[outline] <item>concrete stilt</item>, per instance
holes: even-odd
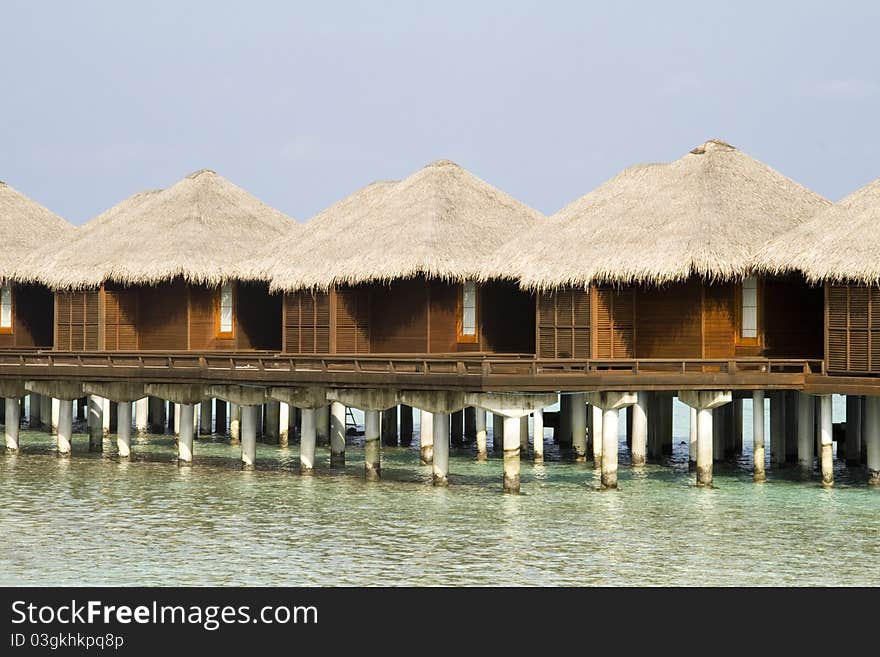
[[[174,402],[174,411],[173,422],[174,434],[178,436],[180,432],[181,418],[181,413],[180,404]]]
[[[448,485],[449,439],[449,430],[450,424],[449,413],[438,412],[433,414],[433,444],[432,477],[433,484],[439,486],[444,486]],[[518,443],[518,433],[514,432],[515,439]]]
[[[528,416],[524,416],[520,418],[519,434],[520,442],[520,453],[523,458],[528,456],[529,448]]]
[[[69,456],[72,450],[72,434],[73,404],[73,400],[53,400],[53,404],[57,401],[58,418],[57,421],[57,446],[58,454],[62,456]]]
[[[211,435],[213,432],[212,422],[213,410],[213,400],[209,398],[201,401],[199,411],[199,435]]]
[[[129,402],[119,403],[117,414],[117,444],[118,456],[121,458],[129,458],[131,449],[131,436],[132,424],[131,420],[132,406]],[[140,408],[142,402],[146,402],[146,399],[136,401],[137,408]],[[144,427],[146,424],[146,417],[144,417]]]
[[[474,407],[467,407],[464,411],[464,440],[465,444],[470,444],[476,441],[476,413],[477,409]]]
[[[797,459],[799,467],[810,474],[813,470],[814,448],[814,425],[813,414],[814,404],[811,396],[803,392],[798,392],[797,403]]]
[[[287,447],[289,442],[290,412],[292,407],[287,403],[283,402],[279,402],[279,426],[278,443],[280,447]],[[331,434],[331,444],[332,442],[332,432]]]
[[[786,426],[785,425],[785,392],[777,391],[770,394],[770,432],[771,462],[774,467],[782,467],[785,463],[786,452],[785,443]]]
[[[260,410],[259,406],[250,405],[244,406],[243,404],[240,408],[241,417],[240,424],[241,457],[243,469],[253,469],[255,465],[256,441],[256,436]]]
[[[569,396],[570,402],[570,407],[569,411],[570,417],[569,423],[571,432],[571,444],[574,454],[576,462],[582,462],[586,461],[587,444],[587,422],[586,418],[587,410],[585,393],[576,393]]]
[[[149,431],[156,434],[164,434],[166,423],[165,402],[160,398],[151,396],[148,398],[149,410]]]
[[[402,403],[399,407],[399,435],[400,445],[406,447],[411,446],[413,438],[413,407]]]
[[[364,410],[365,424],[364,442],[365,460],[365,476],[367,480],[378,480],[380,477],[381,466],[380,457],[380,412],[373,410]]]
[[[41,408],[40,399],[41,395],[38,393],[29,393],[29,429],[34,430],[40,427],[40,406]]]
[[[514,417],[504,417],[504,427],[503,448],[504,452],[503,461],[503,492],[514,493],[520,492],[520,456],[521,444],[519,439],[520,423],[520,418]]]
[[[316,408],[316,435],[317,444],[324,446],[329,445],[329,432],[330,410],[329,404]]]
[[[539,463],[544,461],[544,428],[543,409],[535,409],[533,412],[533,456],[534,462]],[[485,433],[484,438],[485,441]]]
[[[487,452],[487,413],[484,409],[475,409],[475,421],[476,441],[477,453],[476,457],[478,461],[486,461],[488,457]]]
[[[450,441],[453,446],[458,447],[462,447],[464,440],[464,411],[462,410],[450,414],[451,425],[450,436]]]
[[[345,419],[346,409],[345,405],[340,402],[335,401],[330,404],[330,464],[331,468],[345,468]]]
[[[301,414],[300,447],[300,469],[302,474],[310,474],[314,471],[315,463],[316,441],[315,409],[309,408],[303,408]]]
[[[183,466],[190,465],[193,457],[193,438],[194,432],[193,419],[195,416],[195,406],[192,404],[176,404],[179,411],[175,412],[179,419],[178,460],[178,465]]]
[[[138,433],[147,433],[149,424],[148,420],[149,404],[149,399],[145,397],[135,401],[135,428]]]
[[[845,457],[847,466],[856,466],[861,465],[861,438],[862,434],[861,419],[861,398],[856,395],[846,395],[846,420],[845,443]]]
[[[381,411],[381,439],[383,444],[387,446],[397,446],[398,442],[398,415],[397,406],[392,407]]]
[[[601,470],[601,483],[604,488],[616,488],[618,471],[618,431],[619,409],[615,408],[603,410],[602,434],[603,438],[603,444]]]
[[[265,413],[266,429],[265,434],[266,442],[273,444],[278,444],[280,435],[280,402],[276,400],[268,400],[265,404]]]
[[[822,395],[820,398],[820,431],[822,485],[828,487],[833,486],[833,435],[832,412],[832,395]]]
[[[866,447],[868,478],[868,485],[880,485],[880,397],[867,395],[863,401],[865,413],[863,430]]]
[[[752,392],[753,404],[753,480],[760,483],[766,479],[765,470],[765,438],[764,434],[765,420],[765,406],[764,402],[765,394],[763,390],[757,390]]]
[[[493,413],[493,422],[492,426],[493,430],[493,452],[501,452],[503,448],[503,439],[504,433],[503,416]]]
[[[630,407],[630,411],[632,418],[631,444],[630,448],[631,452],[631,464],[635,466],[644,465],[646,461],[647,439],[647,400],[644,392],[638,392],[636,403]]]
[[[689,408],[689,415],[690,419],[689,428],[689,467],[696,467],[697,455],[697,410],[694,408]]]
[[[235,445],[240,443],[241,427],[241,406],[238,404],[230,402],[229,406],[230,410],[230,419],[229,426],[230,444]]]
[[[51,432],[51,420],[52,408],[51,397],[44,395],[40,395],[40,409],[41,427]]]
[[[227,402],[220,399],[215,399],[215,430],[218,435],[226,435],[228,429]]]
[[[591,405],[589,411],[592,416],[591,424],[593,432],[591,439],[593,450],[594,467],[601,467],[603,444],[603,440],[602,425],[603,427],[602,411],[598,407]]]
[[[561,448],[570,448],[572,445],[571,410],[572,400],[571,396],[566,394],[560,394],[559,399],[560,410],[559,412],[558,435],[554,434],[555,441]]]
[[[711,486],[713,477],[713,410],[705,408],[698,409],[697,420],[697,486]]]
[[[88,398],[88,416],[89,452],[101,452],[103,448],[103,419],[104,407],[103,398],[91,394]]]
[[[112,404],[110,398],[102,397],[103,412],[102,413],[102,429],[105,436],[109,435],[111,432],[111,424],[112,426],[111,418]]]
[[[424,465],[428,465],[432,464],[433,458],[433,440],[434,430],[433,415],[430,411],[420,410],[420,462]]]
[[[20,448],[20,441],[19,437],[20,431],[20,403],[18,398],[5,398],[5,441],[7,450],[17,452]]]
[[[61,399],[53,398],[51,400],[51,434],[57,434],[59,422],[60,404]]]

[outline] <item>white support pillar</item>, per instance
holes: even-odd
[[[602,433],[603,443],[601,465],[601,483],[604,488],[617,488],[618,462],[618,433],[619,409],[615,408],[603,410]]]
[[[138,433],[147,433],[148,429],[149,397],[145,397],[135,402],[135,428]]]
[[[73,404],[73,400],[61,400],[53,399],[53,412],[57,405],[57,446],[58,454],[62,456],[69,456],[72,450],[72,432]]]
[[[5,398],[5,441],[7,450],[17,452],[20,448],[20,403],[18,398]]]
[[[315,409],[311,408],[302,408],[301,413],[300,450],[300,468],[301,474],[312,474],[315,466],[316,438]]]
[[[229,407],[229,424],[230,444],[235,445],[240,443],[241,430],[241,406],[236,403],[230,402]]]
[[[520,435],[520,452],[523,457],[528,455],[529,446],[528,417],[527,415],[520,418],[519,437]]]
[[[176,415],[179,419],[178,460],[178,465],[183,466],[191,464],[193,456],[193,443],[195,408],[193,404],[176,404]]]
[[[753,477],[754,481],[759,482],[765,481],[766,477],[765,470],[765,404],[764,402],[765,394],[763,390],[755,390],[752,395],[753,397]]]
[[[181,411],[180,404],[174,402],[174,411],[173,426],[175,435],[179,435],[181,426]],[[105,408],[105,417],[109,415]]]
[[[814,449],[814,422],[813,415],[814,403],[811,395],[799,391],[797,399],[797,455],[799,467],[805,471],[811,473],[813,469]]]
[[[822,395],[820,398],[820,431],[822,486],[829,487],[833,485],[833,435],[832,412],[832,395]]]
[[[130,458],[131,435],[132,425],[131,421],[132,405],[130,402],[120,402],[117,408],[117,444],[118,456],[121,458]],[[141,402],[146,402],[146,398],[137,402],[137,409],[140,410]],[[146,417],[144,417],[144,427],[146,424]]]
[[[199,435],[211,435],[213,431],[212,429],[213,415],[213,399],[208,398],[201,401],[199,405]]]
[[[450,414],[443,412],[435,412],[433,416],[433,444],[432,477],[433,484],[439,486],[448,486],[449,440]],[[518,443],[518,431],[513,431],[513,439]]]
[[[279,409],[279,447],[287,447],[289,443],[289,433],[291,406],[285,402],[280,402]],[[217,433],[222,433],[222,429],[218,427],[217,429]],[[332,443],[332,433],[331,435],[331,445]]]
[[[56,398],[52,398],[51,403],[51,434],[57,434],[58,430],[60,415],[60,402],[62,401]]]
[[[433,447],[434,425],[433,415],[430,411],[420,410],[420,460],[421,464],[426,465],[432,464],[433,458]]]
[[[586,462],[587,440],[586,432],[587,426],[587,420],[586,416],[587,410],[586,401],[586,397],[584,393],[575,393],[570,396],[570,423],[572,434],[572,448],[577,462]]]
[[[103,398],[95,395],[89,395],[88,400],[88,416],[89,452],[98,452],[102,451],[103,443],[103,421],[104,409]]]
[[[647,395],[643,392],[637,392],[637,402],[631,407],[632,416],[631,455],[631,465],[638,466],[644,465],[646,461],[647,443]]]
[[[874,396],[868,396],[864,398],[865,412],[863,432],[867,450],[868,485],[880,485],[880,397]]]
[[[242,469],[253,469],[255,466],[256,442],[257,427],[260,407],[252,405],[240,405],[241,418],[240,433]]]
[[[521,445],[519,439],[520,418],[514,417],[504,417],[503,460],[503,492],[516,493],[520,492],[520,455]],[[583,396],[580,401],[583,402]]]
[[[476,433],[477,461],[486,461],[488,457],[487,452],[487,411],[479,408],[475,408],[475,427]]]
[[[592,440],[594,467],[598,468],[601,467],[603,447],[603,415],[602,410],[595,406],[591,405],[589,410],[592,414],[592,425],[593,433]]]
[[[102,404],[102,427],[103,435],[105,436],[110,434],[111,424],[111,400],[107,398],[101,398]]]
[[[372,410],[364,410],[365,424],[364,442],[365,458],[365,476],[368,481],[374,481],[379,480],[381,468],[380,429],[380,411]]]
[[[689,408],[689,416],[690,420],[689,429],[689,467],[696,467],[697,455],[697,410],[694,408]]]
[[[711,486],[713,477],[713,413],[712,409],[704,408],[700,408],[697,414],[697,486]]]
[[[538,408],[533,411],[533,457],[536,464],[544,461],[544,426],[543,409]],[[485,429],[484,431],[484,442],[485,440]]]
[[[330,464],[331,468],[345,468],[345,418],[346,408],[344,404],[335,401],[330,404]]]

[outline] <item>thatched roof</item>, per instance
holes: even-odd
[[[448,280],[483,279],[498,277],[498,272],[487,265],[498,246],[545,218],[540,213],[488,184],[452,162],[438,160],[400,182],[374,183],[323,212],[307,223],[303,232],[279,246],[278,255],[267,268],[274,289],[328,288],[334,285],[379,281],[383,282],[422,275]]]
[[[197,283],[215,285],[227,280],[263,280],[260,262],[281,237],[296,229],[295,222],[210,170],[202,170],[188,176],[168,189],[136,194],[99,215],[79,229],[71,240],[43,261],[43,281],[54,288],[80,288],[97,286],[106,281],[127,284],[148,285],[178,277]]]
[[[635,283],[662,284],[698,275],[711,280],[735,278],[749,273],[754,252],[774,236],[799,224],[827,206],[829,202],[724,142],[712,139],[673,163],[632,166],[551,217],[552,228],[525,232],[500,250],[496,258],[499,264],[506,263],[525,288],[540,289],[569,285],[584,286],[594,283]]]
[[[0,281],[10,280],[21,282],[28,282],[34,280],[40,272],[35,266],[35,257],[48,246],[75,231],[73,226],[46,208],[37,203],[4,182],[0,181],[0,235],[2,235],[2,248],[0,248]]]
[[[809,221],[770,241],[756,256],[756,267],[768,273],[802,272],[811,283],[827,280],[856,282],[880,285],[880,178],[818,213]]]

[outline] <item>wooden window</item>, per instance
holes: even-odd
[[[457,324],[457,342],[472,343],[478,342],[477,309],[477,287],[475,282],[469,281],[461,284],[458,301]]]
[[[329,294],[325,292],[300,291],[286,294],[284,303],[285,329],[284,351],[288,353],[329,353],[330,345],[330,309]]]
[[[233,284],[228,282],[221,285],[218,291],[218,297],[216,305],[216,316],[215,329],[216,337],[221,338],[232,338],[234,331],[234,321],[233,323],[235,297]]]
[[[538,357],[543,358],[589,358],[591,353],[591,307],[589,290],[567,288],[552,292],[543,292],[539,294],[537,303],[538,325]]]
[[[7,284],[0,286],[0,333],[13,333],[13,298],[11,285]]]
[[[56,340],[55,349],[63,351],[90,351],[98,349],[99,324],[99,290],[89,290],[82,292],[56,292]]]

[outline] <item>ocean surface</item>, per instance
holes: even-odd
[[[433,488],[430,467],[419,465],[417,438],[411,448],[383,448],[381,482],[364,481],[362,439],[350,438],[345,471],[330,470],[328,449],[319,447],[316,475],[299,475],[298,448],[258,444],[256,471],[240,470],[239,449],[219,437],[197,440],[193,467],[177,467],[173,435],[134,435],[131,462],[117,459],[114,436],[106,438],[103,454],[89,454],[87,435],[75,433],[72,458],[57,458],[52,437],[46,432],[22,430],[20,454],[0,453],[0,543],[0,584],[7,585],[761,585],[880,585],[880,491],[866,486],[864,470],[836,466],[834,489],[821,489],[817,473],[805,478],[794,466],[776,470],[768,465],[768,482],[753,484],[751,473],[751,403],[744,405],[745,451],[738,461],[716,466],[714,489],[697,489],[687,463],[688,411],[675,401],[674,455],[664,463],[633,469],[621,439],[619,490],[602,492],[593,463],[577,464],[558,452],[547,431],[545,464],[522,461],[522,495],[506,495],[501,492],[502,462],[497,454],[482,464],[474,460],[473,447],[451,452],[449,488]],[[835,422],[845,413],[841,398],[835,398]]]

